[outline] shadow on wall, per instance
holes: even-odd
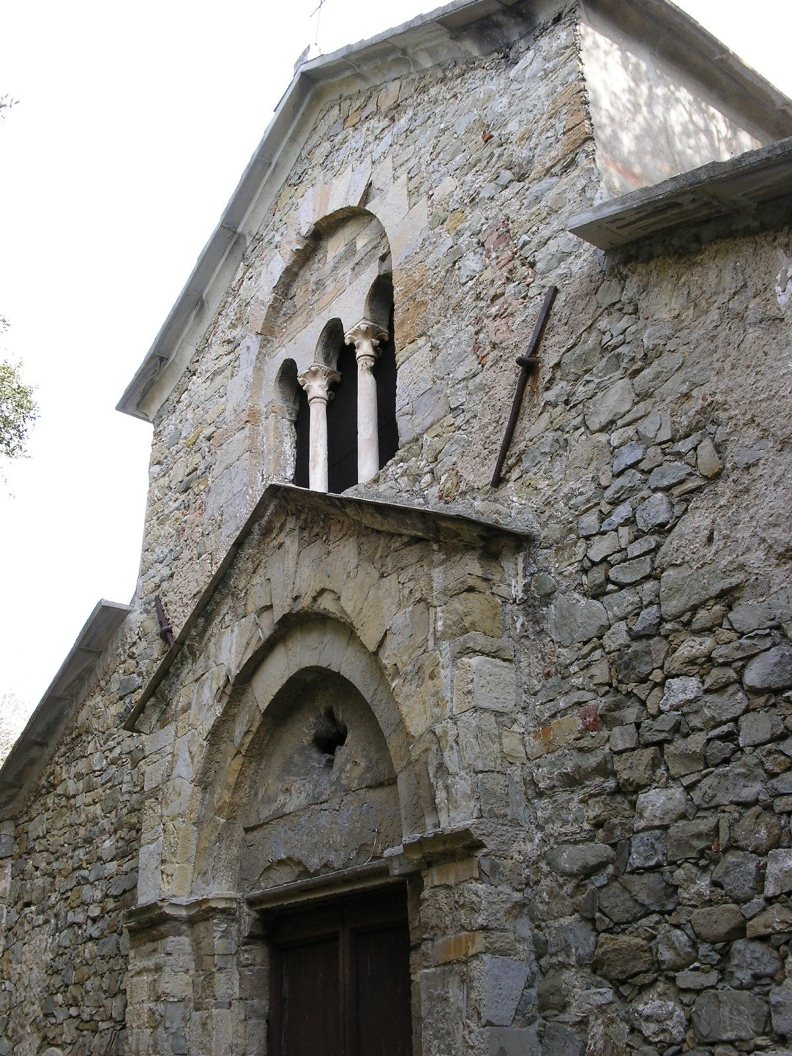
[[[758,138],[719,111],[702,97],[701,90],[685,84],[686,75],[646,49],[644,53],[637,51],[635,41],[630,41],[630,50],[608,32],[583,25],[582,40],[591,112],[598,148],[598,163],[609,194],[615,196],[656,183],[714,160],[724,160],[760,146],[765,138]]]

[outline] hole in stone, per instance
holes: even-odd
[[[315,724],[312,742],[322,754],[329,757],[329,765],[331,765],[337,751],[345,742],[347,738],[347,726],[336,717],[333,708],[328,706],[317,719]]]

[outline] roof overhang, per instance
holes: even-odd
[[[55,749],[61,733],[92,685],[96,669],[106,648],[130,611],[130,606],[100,599],[92,612],[59,670],[0,769],[0,818],[13,815]]]
[[[763,206],[785,200],[792,207],[792,137],[726,161],[711,163],[657,184],[606,202],[573,218],[569,228],[572,233],[602,250],[610,250],[676,229],[683,225],[696,225],[727,216],[755,216]]]
[[[319,520],[338,519],[379,532],[446,545],[467,547],[491,553],[509,547],[518,548],[535,537],[535,529],[527,524],[513,525],[445,510],[413,506],[351,496],[326,494],[284,484],[269,484],[192,609],[173,644],[166,653],[124,722],[126,730],[134,730],[138,719],[149,700],[153,697],[212,599],[248,537],[257,525],[263,525],[280,510],[292,513],[308,512]]]

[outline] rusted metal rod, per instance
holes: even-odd
[[[174,643],[175,639],[172,627],[165,612],[160,596],[156,594],[154,601],[159,624],[159,635],[169,649]]]
[[[541,310],[533,331],[526,353],[517,357],[516,362],[521,368],[509,418],[491,482],[491,487],[497,487],[500,482],[504,463],[512,440],[519,416],[526,386],[529,378],[537,366],[539,361],[536,352],[542,337],[553,302],[557,293],[557,287],[552,286],[546,291]]]

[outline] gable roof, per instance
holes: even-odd
[[[244,252],[307,137],[318,109],[330,98],[356,88],[369,87],[440,63],[491,53],[514,42],[563,6],[562,0],[458,0],[368,40],[298,64],[292,80],[191,275],[116,409],[150,422],[189,363],[206,326],[217,309]],[[656,34],[660,28],[673,43],[675,61],[691,70],[727,100],[739,100],[751,112],[763,116],[769,128],[779,127],[778,136],[789,134],[790,112],[786,97],[743,63],[686,14],[665,0],[587,0],[586,6],[629,23],[631,33]]]

